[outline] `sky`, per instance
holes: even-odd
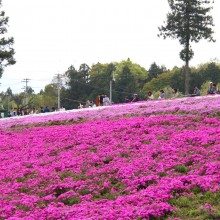
[[[157,36],[159,32],[158,27],[166,20],[166,16],[169,11],[168,0],[155,0],[151,1],[143,0],[18,0],[2,0],[2,9],[9,18],[8,27],[8,36],[14,37],[15,42],[14,44],[16,64],[6,68],[0,81],[0,91],[6,91],[9,86],[13,93],[18,93],[23,92],[26,84],[24,79],[29,79],[27,85],[32,87],[36,94],[53,80],[52,79],[58,74],[63,74],[72,64],[77,70],[81,64],[85,63],[90,66],[99,62],[104,63],[119,62],[128,58],[133,62],[138,64],[147,69],[154,61],[158,65],[165,65],[168,69],[172,69],[175,65],[181,67],[184,63],[179,57],[179,53],[182,48],[177,39],[164,39]],[[208,42],[203,40],[196,44],[192,44],[192,48],[194,52],[194,57],[190,62],[190,66],[195,66],[215,60],[219,62],[220,56],[220,14],[218,10],[220,7],[220,1],[216,0],[211,14],[214,20],[214,32],[215,43]]]

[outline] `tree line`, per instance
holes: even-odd
[[[172,88],[177,88],[180,93],[184,94],[185,87],[184,74],[184,67],[174,67],[170,70],[163,65],[159,65],[155,62],[150,65],[149,69],[146,69],[128,59],[120,62],[108,63],[103,64],[99,63],[92,65],[91,67],[85,63],[80,65],[79,69],[77,69],[72,65],[66,70],[62,76],[62,83],[60,89],[60,105],[65,107],[67,109],[77,109],[80,103],[85,104],[86,100],[94,101],[98,95],[103,94],[110,96],[110,81],[112,84],[112,103],[123,103],[126,97],[131,98],[134,93],[137,93],[142,100],[146,100],[146,94],[150,91],[155,94],[155,98],[161,89],[168,92]],[[57,84],[54,78],[51,83],[47,85],[36,95],[30,86],[26,91],[15,95],[9,87],[6,92],[0,93],[4,110],[8,108],[8,102],[10,102],[10,108],[31,108],[35,107],[37,109],[47,106],[56,108],[58,104],[58,99]],[[193,93],[194,86],[198,86],[202,90],[202,94],[205,95],[208,86],[208,82],[220,83],[220,65],[216,60],[208,63],[202,64],[197,67],[192,67],[189,69],[190,76],[189,93]],[[28,103],[26,103],[27,97],[28,95]]]
[[[109,95],[111,82],[112,87],[112,95],[114,103],[123,102],[125,96],[130,96],[134,93],[138,93],[142,98],[148,90],[155,91],[168,87],[174,87],[184,94],[189,94],[194,85],[201,86],[207,79],[218,83],[219,68],[218,64],[212,62],[203,66],[203,68],[194,68],[189,66],[189,61],[193,58],[194,54],[191,45],[192,41],[198,43],[201,39],[205,39],[211,42],[215,42],[213,35],[214,32],[212,28],[214,26],[213,19],[210,13],[212,8],[213,1],[209,0],[167,0],[171,11],[167,13],[166,20],[162,26],[158,27],[159,31],[158,37],[178,39],[183,48],[179,53],[180,59],[184,61],[185,65],[180,68],[176,67],[171,70],[167,70],[165,66],[159,66],[154,62],[148,70],[134,63],[129,59],[124,61],[105,64],[98,63],[90,67],[87,64],[83,63],[77,71],[72,64],[64,73],[65,82],[61,88],[61,102],[67,109],[76,108],[79,102],[84,102],[88,99],[93,100],[98,94],[105,93]],[[23,105],[43,105],[48,102],[46,105],[56,105],[56,83],[45,86],[45,91],[41,91],[41,94],[35,95],[31,90],[25,93],[10,95],[10,87],[6,94],[2,93],[3,103],[6,96],[13,98],[13,102],[18,106]],[[13,37],[4,37],[7,32],[7,25],[9,18],[5,16],[5,11],[0,11],[0,35],[4,35],[0,39],[0,78],[6,66],[16,64],[14,57],[15,52],[13,48],[14,41]],[[26,103],[24,103],[23,99],[26,99]],[[27,94],[29,97],[27,102]],[[0,7],[2,6],[0,0]]]
[[[150,91],[158,95],[160,89],[173,88],[177,88],[180,93],[184,94],[185,89],[184,68],[175,67],[171,70],[169,70],[164,66],[157,65],[155,62],[151,64],[150,68],[147,70],[129,59],[128,60],[119,62],[104,64],[98,63],[93,65],[91,68],[85,64],[82,65],[87,67],[84,72],[80,67],[78,71],[72,66],[65,72],[65,77],[68,79],[66,85],[62,88],[61,97],[61,102],[67,109],[76,108],[80,102],[84,102],[87,100],[94,100],[100,94],[105,94],[110,95],[110,81],[112,81],[112,99],[113,103],[123,103],[126,96],[130,98],[132,94],[137,93],[141,99],[146,99],[146,94]],[[197,86],[203,90],[204,95],[206,88],[203,88],[207,81],[212,81],[216,83],[220,82],[220,66],[218,62],[209,62],[211,63],[202,64],[197,67],[193,67],[189,69],[190,78],[191,78],[189,86],[189,93],[193,93],[194,86]]]

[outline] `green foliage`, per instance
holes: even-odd
[[[184,46],[184,50],[186,50],[184,53],[186,58],[182,60],[188,61],[193,57],[188,54],[190,54],[189,43],[194,41],[195,42],[199,42],[202,38],[207,39],[210,41],[214,41],[212,35],[214,32],[211,27],[214,26],[212,17],[209,13],[212,7],[207,6],[212,2],[208,0],[207,1],[191,0],[187,1],[183,0],[168,0],[169,5],[171,10],[167,15],[167,23],[163,26],[159,27],[160,34],[159,36],[175,38],[179,39],[180,44]]]
[[[185,173],[187,173],[189,169],[183,164],[179,165],[178,165],[174,168],[176,172]]]
[[[57,85],[54,83],[50,83],[52,84],[47,84],[44,89],[44,92],[40,93],[42,94],[35,95],[35,97],[33,101],[32,106],[40,110],[40,107],[46,108],[44,107],[48,106],[50,110],[51,109],[56,107],[58,102],[57,97]]]
[[[84,64],[81,64],[79,68],[79,72],[82,76],[82,77],[86,84],[87,83],[89,82],[90,75],[89,71],[90,73],[90,68],[87,64],[83,63]]]
[[[149,73],[149,79],[152,79],[163,73],[167,71],[166,67],[162,65],[162,66],[157,65],[155,62],[153,63],[152,63],[148,71]]]
[[[63,171],[65,172],[61,172],[59,175],[60,179],[62,179],[62,180],[69,177],[73,176],[75,174],[71,171]]]
[[[105,164],[109,164],[113,159],[113,157],[109,156],[102,162]]]
[[[144,94],[142,91],[142,89],[149,76],[149,74],[144,68],[137,64],[133,63],[129,59],[125,61],[121,61],[121,62],[116,64],[116,71],[115,69],[114,74],[115,80],[114,87],[116,91],[112,94],[114,94],[114,101],[117,102],[123,102],[125,96],[131,98],[133,93],[138,93],[139,96],[144,96]]]
[[[218,192],[213,193],[209,191],[205,192],[199,192],[193,192],[190,194],[178,197],[175,197],[168,202],[173,206],[177,208],[175,209],[178,209],[167,217],[179,218],[184,220],[189,219],[201,220],[212,219],[219,219],[220,217],[220,210],[219,206],[220,202],[220,193]]]
[[[35,94],[30,97],[33,97],[32,102],[29,103],[30,108],[31,107],[33,107],[37,110],[36,111],[40,112],[40,107],[42,106],[46,106],[44,100],[43,101],[43,97],[42,95],[38,95]]]
[[[79,204],[81,201],[81,199],[77,196],[73,196],[73,197],[65,199],[62,200],[62,202],[66,205],[71,206],[75,204]]]
[[[161,177],[167,176],[167,173],[165,172],[160,172],[157,174]]]
[[[104,189],[99,192],[99,194],[93,194],[93,200],[101,200],[103,199],[114,200],[116,199],[116,195],[112,194],[110,191],[110,189],[106,188]]]
[[[164,38],[169,37],[174,39],[178,39],[183,48],[180,53],[180,57],[185,63],[184,73],[185,79],[185,93],[188,94],[189,92],[189,84],[190,80],[189,69],[189,62],[193,57],[194,53],[190,46],[191,42],[198,42],[202,39],[206,39],[209,41],[214,41],[212,34],[215,32],[211,29],[214,25],[212,16],[209,13],[212,8],[208,6],[212,1],[188,0],[189,1],[181,0],[168,0],[169,5],[171,10],[167,15],[167,21],[164,26],[159,27],[159,36],[162,36]]]
[[[89,83],[90,91],[89,100],[95,100],[95,98],[99,95],[103,93],[108,95],[109,96],[110,96],[109,93],[110,80],[113,80],[114,76],[113,71],[114,73],[115,68],[115,64],[114,63],[106,64],[96,63],[98,64],[93,65],[90,72],[90,79]]]
[[[65,73],[66,83],[66,88],[61,90],[61,105],[65,106],[66,109],[71,109],[76,108],[78,107],[80,102],[84,102],[87,100],[90,93],[89,80],[90,82],[90,67],[86,64],[81,64],[79,70],[76,70],[74,66],[72,64]]]
[[[7,32],[7,28],[6,27],[8,24],[9,18],[5,16],[5,12],[4,11],[0,11],[0,27],[1,31],[0,34],[3,35],[2,39],[1,37],[0,40],[0,79],[5,67],[7,67],[9,65],[14,65],[16,62],[13,56],[14,56],[15,52],[13,48],[12,47],[14,43],[14,39],[11,37],[5,37],[4,36]],[[0,2],[0,8],[2,7],[1,0]]]
[[[54,190],[55,196],[56,197],[58,197],[62,194],[69,191],[71,189],[65,188],[57,188]]]
[[[6,94],[12,96],[13,94],[12,90],[9,86],[6,91]]]
[[[201,95],[205,95],[207,94],[207,90],[209,86],[209,83],[210,81],[217,84],[220,83],[220,64],[218,63],[211,62],[209,63],[202,64],[197,68],[193,68],[193,70],[191,76],[191,93],[192,91],[194,86],[199,86],[197,87],[201,88]]]
[[[19,94],[15,94],[12,96],[13,102],[14,100],[15,105],[17,108],[21,108],[21,107],[25,106],[25,102],[24,104],[25,98],[25,93],[21,93]]]
[[[208,81],[204,82],[201,86],[201,95],[206,95],[207,93],[208,88],[210,84],[210,81]]]
[[[28,178],[29,180],[29,175],[25,175],[24,177],[19,177],[14,181],[17,182],[23,182],[27,180]]]
[[[90,191],[86,188],[82,189],[79,191],[80,196],[81,195],[85,195],[90,194]]]
[[[119,102],[123,102],[125,96],[131,97],[133,93],[138,93],[140,94],[148,76],[148,72],[144,68],[137,64],[132,63],[129,58],[128,60],[117,63],[102,64],[100,63],[95,64],[90,68],[85,64],[81,65],[79,72],[72,66],[66,71],[65,75],[67,79],[67,88],[61,92],[61,96],[62,104],[67,108],[65,109],[77,108],[80,102],[84,105],[87,99],[88,100],[95,102],[96,97],[101,94],[105,94],[110,97],[110,81],[112,81],[112,88],[113,102],[117,103]]]
[[[156,100],[160,94],[160,90],[163,89],[167,98],[171,98],[173,88],[177,88],[179,93],[179,97],[183,97],[184,87],[184,69],[182,68],[174,67],[173,69],[159,74],[155,77],[151,79],[147,70],[137,64],[134,63],[128,60],[117,63],[102,64],[100,63],[94,64],[90,69],[86,64],[82,64],[79,73],[72,65],[68,70],[65,75],[67,83],[66,87],[61,87],[61,104],[67,109],[77,108],[80,102],[82,103],[89,99],[95,102],[95,98],[102,93],[109,95],[109,81],[115,79],[112,82],[113,102],[116,103],[124,102],[124,97],[132,98],[131,97],[133,93],[138,93],[139,97],[145,100],[148,91],[152,91]],[[191,79],[190,84],[190,93],[192,93],[195,85],[201,88],[201,95],[206,95],[209,82],[220,83],[220,64],[212,62],[210,63],[206,63],[199,66],[190,68],[190,75]],[[49,106],[50,109],[57,106],[57,86],[54,82],[45,86],[45,90],[38,94],[32,94],[28,96],[28,107],[34,107],[38,111],[42,105],[42,107]],[[15,107],[20,108],[25,106],[26,101],[24,92],[19,94],[13,94],[10,100],[12,108]],[[2,103],[5,109],[7,109],[8,103],[7,95],[2,95]],[[67,121],[62,123],[67,124]],[[10,94],[12,92],[9,88]]]
[[[156,183],[156,181],[154,180],[148,180],[147,182],[146,180],[144,184],[139,184],[137,188],[137,191],[145,189],[149,186]]]
[[[161,90],[159,89],[163,89],[168,88],[166,89],[169,90],[164,93],[168,92],[168,94],[167,99],[172,92],[173,91],[169,91],[171,87],[172,88],[176,88],[179,90],[177,91],[183,92],[184,90],[184,79],[183,72],[182,68],[174,68],[173,70],[165,72],[166,73],[161,74],[157,77],[152,79],[151,81],[146,83],[143,88],[143,91],[146,95],[148,91],[150,91],[154,92]],[[156,97],[158,97],[159,93],[160,92],[158,92]]]
[[[16,205],[18,210],[22,210],[28,212],[26,211],[30,211],[30,208],[22,204],[17,204],[19,205]]]

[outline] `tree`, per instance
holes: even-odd
[[[32,87],[28,86],[26,89],[27,94],[30,94],[28,95],[33,94],[34,94],[34,89],[33,91]]]
[[[13,93],[12,98],[16,106],[16,108],[20,109],[21,108],[27,108],[28,106],[27,104],[26,106],[25,100],[26,96],[24,92],[18,94],[14,94]]]
[[[6,94],[12,96],[13,94],[12,90],[9,86],[6,91]]]
[[[145,83],[149,76],[149,74],[146,69],[128,59],[128,60],[119,62],[115,66],[116,68],[114,72],[115,83],[114,81],[115,87],[114,85],[113,91],[113,93],[115,89],[114,98],[115,102],[120,102],[124,101],[125,96],[130,97],[135,93],[138,93],[138,95],[142,95],[142,89]]]
[[[82,75],[85,82],[88,83],[89,82],[90,74],[89,76],[90,67],[86,64],[84,63],[80,65],[79,71]]]
[[[163,65],[161,67],[154,62],[155,63],[152,63],[148,71],[149,73],[149,79],[152,79],[158,76],[158,75],[163,73],[167,71],[166,67]]]
[[[13,56],[14,56],[15,52],[12,46],[14,42],[14,41],[13,37],[4,37],[0,38],[0,79],[6,66],[15,64],[16,62]],[[5,17],[5,13],[4,11],[0,11],[0,34],[4,35],[5,34],[7,33],[7,28],[6,28],[9,18],[7,17]],[[2,6],[1,1],[1,0],[0,1],[0,7]]]
[[[39,95],[43,95],[44,94],[44,90],[42,88],[39,93]]]
[[[163,38],[170,37],[174,39],[179,39],[180,44],[184,46],[180,53],[180,57],[185,63],[184,75],[185,77],[185,94],[189,94],[189,84],[190,80],[189,67],[189,62],[193,57],[194,53],[191,47],[191,41],[196,43],[203,39],[214,42],[215,41],[212,36],[213,33],[212,26],[214,26],[212,17],[209,13],[212,8],[208,5],[211,3],[211,0],[168,0],[169,5],[171,10],[167,15],[167,23],[163,26],[159,27],[159,32],[160,32],[159,36],[163,36]]]
[[[33,94],[29,94],[28,98],[27,100],[27,96],[26,92],[22,92],[18,94],[12,94],[11,99],[12,97],[12,102],[11,107],[16,107],[18,109],[29,109],[33,107],[39,107],[39,100],[38,102],[39,97],[37,95]]]
[[[41,103],[44,107],[47,106],[51,108],[57,106],[58,99],[57,98],[57,85],[55,83],[51,83],[51,84],[46,85],[44,89],[44,92],[42,96],[42,101]]]
[[[191,87],[195,86],[196,85],[199,87],[207,81],[208,82],[212,81],[212,82],[217,84],[218,83],[220,82],[220,66],[219,64],[214,62],[209,62],[211,63],[206,63],[201,65],[196,69],[193,72],[192,70],[191,81]]]
[[[168,87],[174,88],[178,88],[179,93],[184,91],[183,74],[183,69],[181,68],[177,68],[177,67],[162,74],[148,82],[144,85],[143,91],[145,94],[149,91],[155,92],[165,88]]]
[[[66,82],[66,89],[63,88],[61,91],[61,102],[63,106],[65,106],[66,109],[70,109],[77,108],[80,102],[84,101],[88,96],[88,89],[89,73],[88,74],[89,69],[90,69],[88,65],[84,64],[83,63],[80,67],[80,71],[77,71],[73,65],[71,65],[65,73],[64,75]]]
[[[112,80],[112,72],[114,71],[114,67],[115,68],[113,63],[107,64],[102,64],[98,62],[97,64],[93,64],[91,68],[90,75],[90,79],[88,84],[90,92],[88,95],[88,99],[93,100],[95,100],[96,97],[102,93],[109,95],[110,80]]]

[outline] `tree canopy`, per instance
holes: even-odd
[[[149,73],[149,79],[152,79],[163,73],[167,71],[167,69],[164,65],[160,66],[158,65],[154,62],[153,62],[150,67],[148,71]]]
[[[189,62],[193,57],[194,53],[191,47],[191,42],[198,42],[202,39],[205,39],[209,41],[215,41],[212,36],[214,32],[212,28],[214,26],[212,17],[210,14],[210,10],[213,8],[209,5],[214,1],[208,0],[168,0],[169,5],[171,10],[167,15],[167,20],[163,26],[159,27],[159,35],[165,38],[168,37],[175,39],[178,39],[183,48],[180,52],[180,57],[185,63],[185,68],[184,72],[185,78],[185,93],[188,94],[189,92],[189,84],[190,80],[189,69]]]
[[[0,11],[0,35],[4,35],[2,36],[4,37],[0,37],[0,79],[1,77],[5,67],[9,65],[12,65],[16,63],[14,56],[15,52],[12,46],[14,43],[14,38],[12,37],[6,37],[4,36],[7,32],[7,27],[6,29],[9,19],[9,18],[5,16],[5,12],[4,11]],[[2,5],[0,0],[0,9]]]
[[[180,93],[184,93],[184,68],[175,67],[160,74],[150,79],[150,73],[143,67],[129,60],[124,60],[120,62],[110,63],[98,63],[88,67],[87,77],[86,78],[82,71],[76,69],[71,65],[65,73],[65,79],[68,84],[61,86],[61,105],[68,109],[73,109],[78,107],[81,102],[84,106],[87,100],[94,101],[97,96],[104,93],[110,97],[110,81],[112,81],[112,99],[113,103],[120,103],[125,101],[125,97],[131,98],[132,94],[137,93],[141,99],[145,99],[146,95],[149,91],[153,92],[155,98],[158,98],[159,92],[162,88],[165,92],[167,98],[169,98],[173,88],[177,88]],[[8,101],[7,97],[10,95],[10,106],[20,108],[29,108],[34,107],[38,109],[42,106],[47,106],[51,109],[57,106],[58,101],[57,84],[55,81],[50,84],[46,85],[44,89],[38,94],[28,94],[28,103],[26,104],[26,98],[25,93],[17,94],[13,94],[11,89],[9,87],[6,92],[0,95],[3,101],[4,109],[7,109]],[[206,94],[207,90],[207,83],[211,81],[217,84],[220,83],[220,64],[216,62],[212,62],[203,64],[199,66],[190,68],[191,79],[190,84],[190,93],[192,93],[195,85],[196,86],[202,89],[201,94]]]

